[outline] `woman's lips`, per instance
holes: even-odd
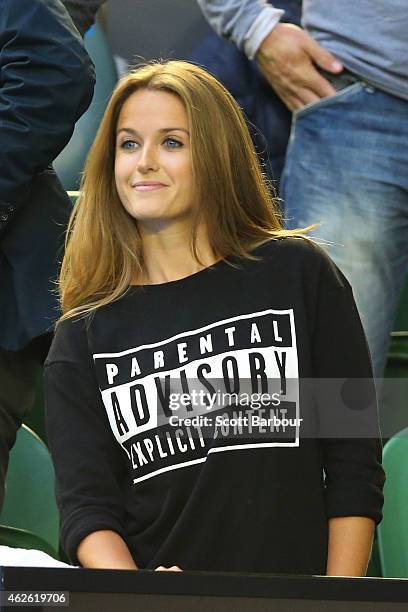
[[[160,189],[164,187],[165,187],[165,185],[161,183],[141,183],[134,185],[133,189],[134,188],[137,191],[142,192],[146,192]]]

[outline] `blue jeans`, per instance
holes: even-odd
[[[366,333],[372,357],[375,377],[382,377],[398,299],[405,277],[408,260],[408,101],[392,96],[359,81],[347,86],[331,98],[324,98],[303,108],[294,115],[282,182],[282,194],[285,204],[285,215],[289,227],[302,227],[315,223],[322,224],[310,234],[318,239],[350,282]]]

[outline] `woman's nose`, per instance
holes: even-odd
[[[138,160],[138,164],[137,164],[139,172],[143,173],[147,173],[152,170],[153,172],[158,170],[158,162],[156,153],[154,147],[146,145],[142,148],[140,156]]]

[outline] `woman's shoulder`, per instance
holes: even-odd
[[[79,355],[82,354],[85,356],[89,355],[87,337],[87,329],[89,325],[89,317],[79,316],[74,316],[65,319],[59,322],[56,327],[54,336],[49,353],[46,360],[45,365],[50,365],[51,363],[63,361],[77,361]]]
[[[280,236],[268,240],[256,247],[252,253],[263,258],[274,258],[279,257],[283,259],[314,264],[321,264],[325,262],[331,262],[330,258],[323,249],[313,238],[299,234],[300,235]]]
[[[312,238],[301,235],[295,236],[284,236],[271,239],[256,248],[253,252],[253,254],[260,257],[265,263],[274,262],[283,271],[297,270],[302,276],[318,282],[333,284],[345,287],[349,287],[349,283],[337,266],[333,261],[327,251]]]

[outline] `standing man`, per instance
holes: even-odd
[[[276,9],[264,0],[198,0],[204,14],[217,32],[230,39],[251,58],[256,59],[266,79],[293,113],[292,130],[282,180],[282,193],[289,225],[293,228],[321,222],[314,235],[325,241],[329,253],[351,282],[370,346],[375,376],[383,376],[390,332],[408,261],[408,47],[406,32],[408,28],[408,13],[405,0],[342,0],[303,0],[302,29],[284,22],[284,11]]]
[[[214,31],[209,31],[198,43],[189,59],[194,62],[204,67],[212,74],[218,78],[234,97],[240,107],[244,112],[260,162],[279,193],[280,181],[285,159],[286,151],[290,133],[292,114],[265,78],[257,63],[249,59],[237,46],[217,35]],[[285,21],[300,26],[302,0],[273,0],[277,9],[284,7]],[[278,14],[284,12],[280,10]]]
[[[33,404],[35,392],[35,367],[45,356],[48,349],[53,323],[59,314],[52,278],[56,277],[66,224],[71,210],[70,202],[50,164],[69,141],[76,122],[91,102],[94,83],[94,70],[81,39],[66,10],[59,0],[0,0],[0,509],[3,501],[8,455],[23,417]]]

